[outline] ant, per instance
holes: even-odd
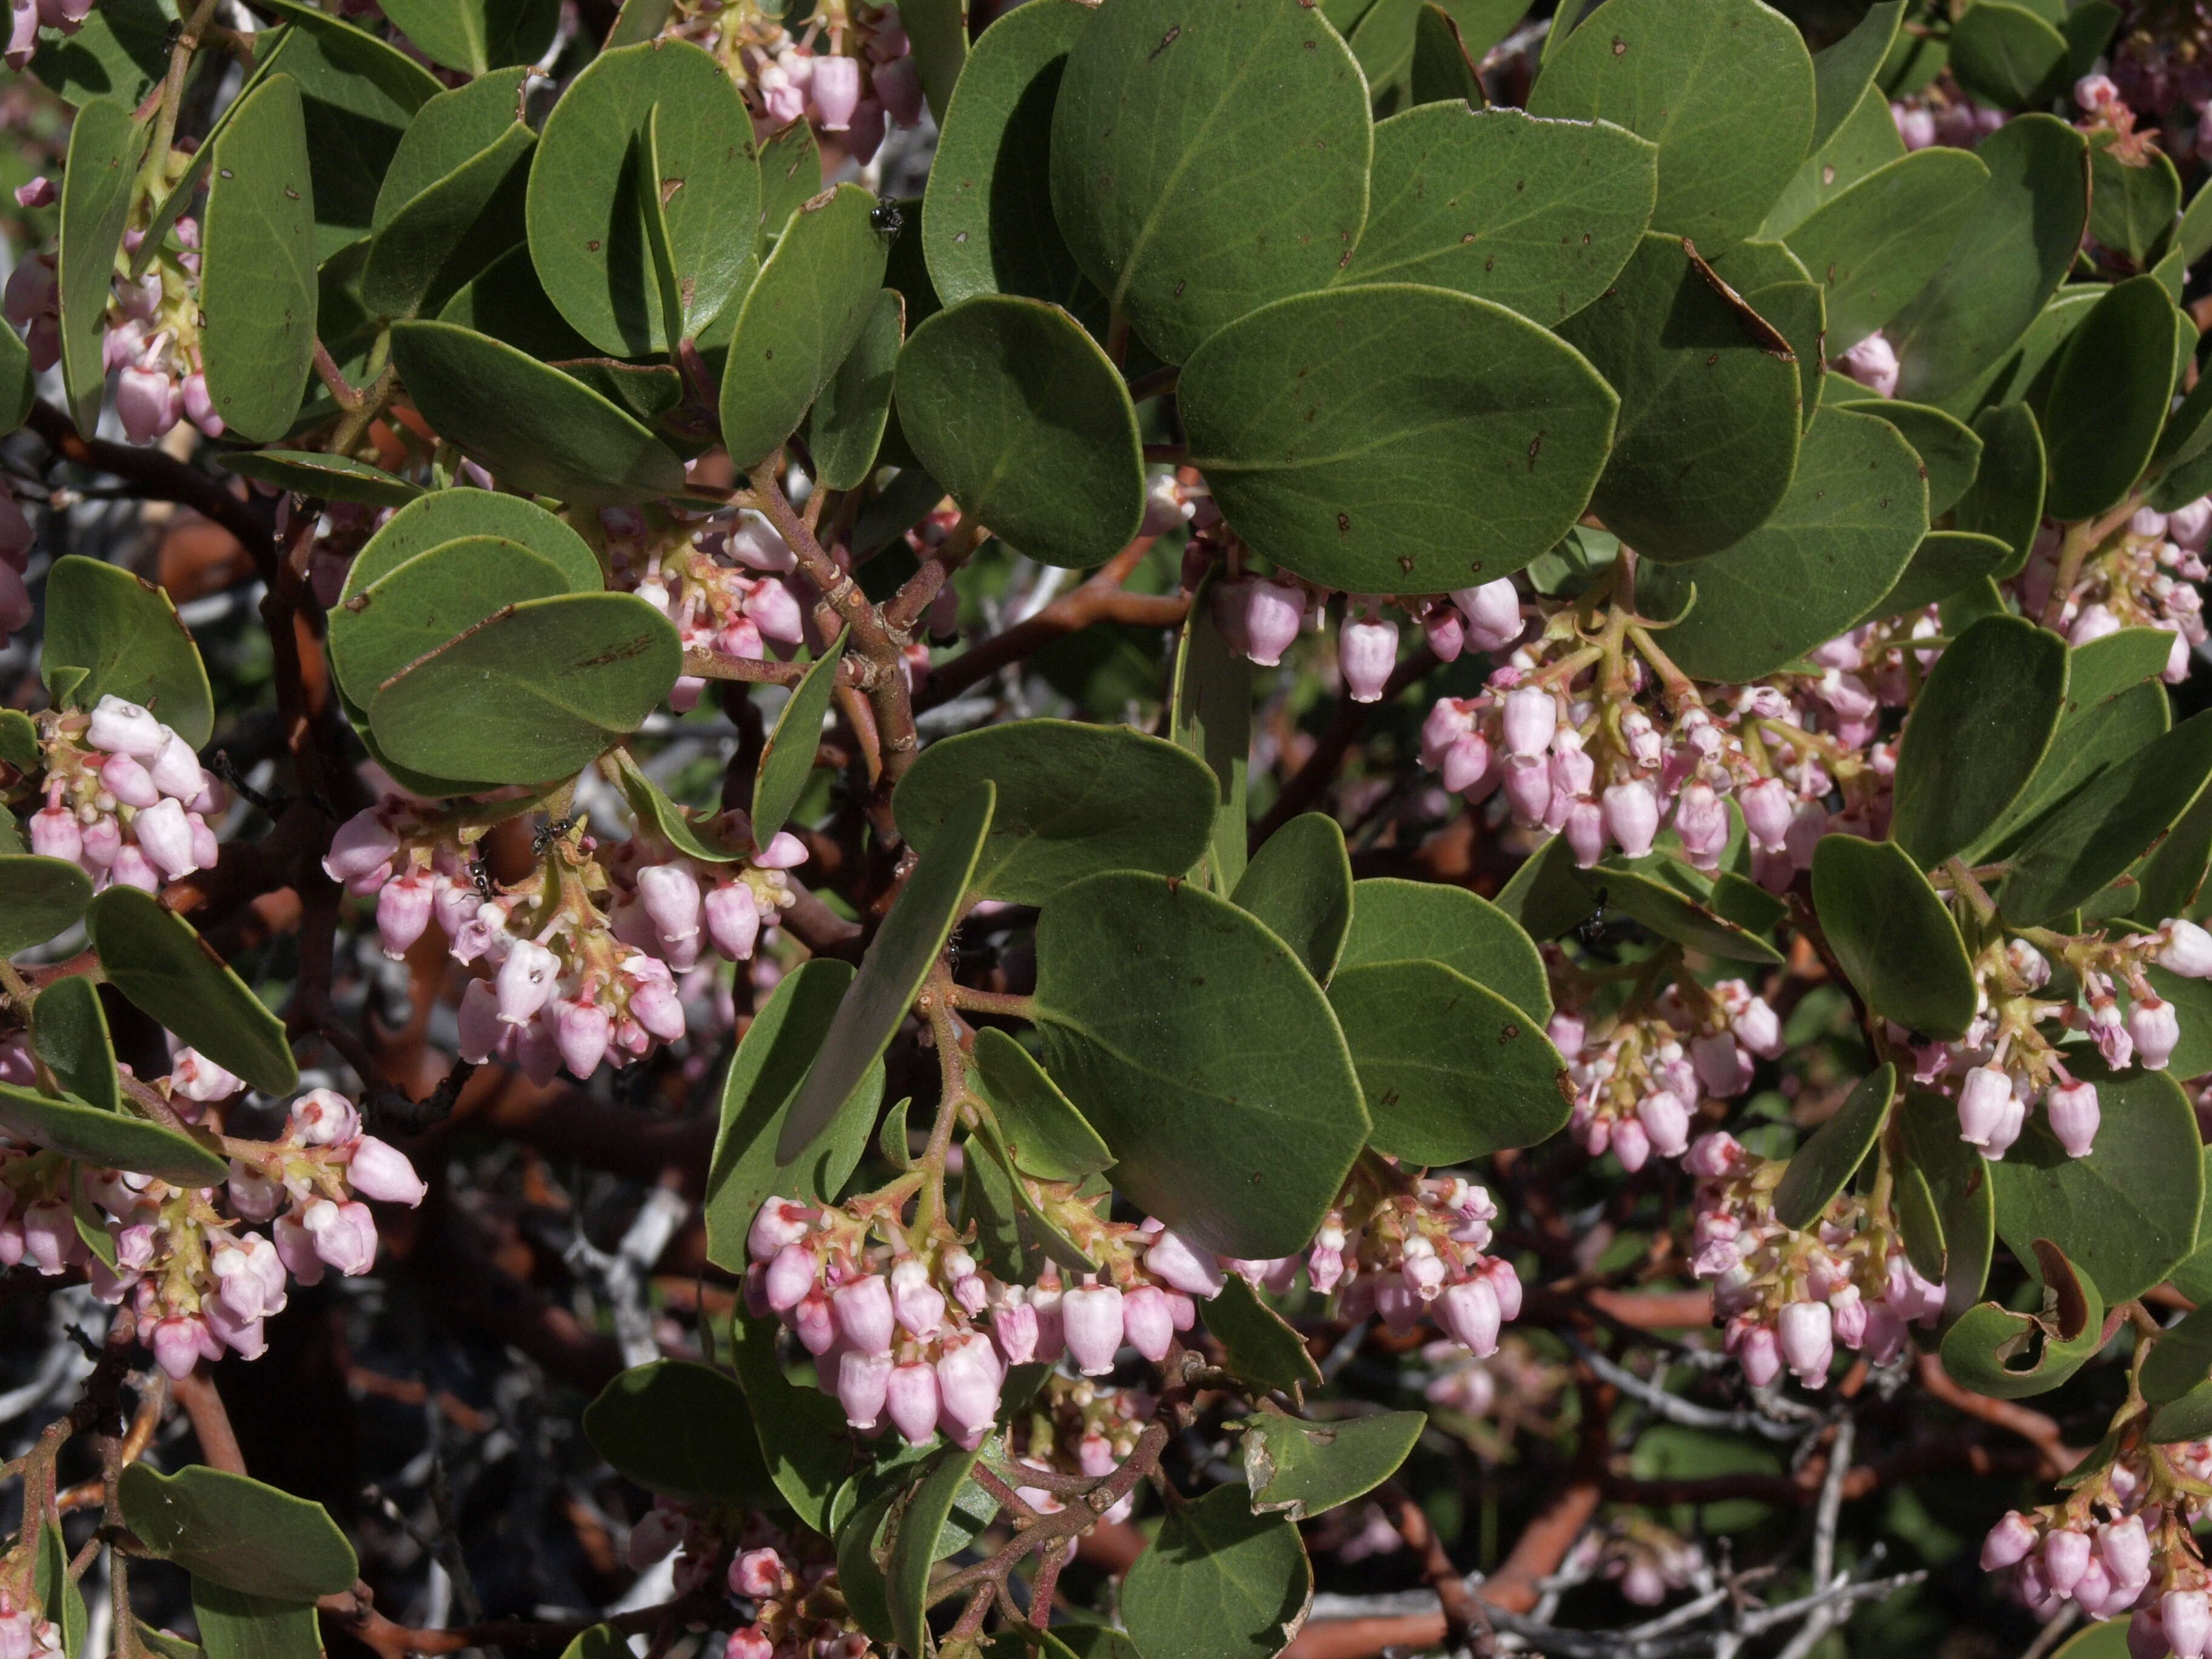
[[[1578,938],[1587,946],[1594,948],[1603,942],[1606,935],[1605,915],[1609,896],[1607,889],[1601,885],[1595,890],[1595,908],[1589,916],[1577,925],[1575,930]]]
[[[574,817],[565,817],[548,823],[534,834],[532,844],[533,855],[542,857],[550,845],[575,828],[579,820]]]
[[[493,901],[497,895],[489,868],[479,856],[472,860],[468,866],[468,872],[480,899],[488,902]]]
[[[902,206],[895,200],[881,200],[871,211],[870,221],[873,228],[890,237],[896,237],[904,228],[904,216]]]

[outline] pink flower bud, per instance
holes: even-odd
[[[346,1169],[349,1184],[356,1194],[375,1200],[403,1204],[410,1207],[418,1206],[428,1189],[404,1154],[375,1137],[364,1135],[357,1140]]]
[[[1984,1571],[1996,1571],[2015,1565],[2025,1558],[2036,1543],[2037,1528],[2017,1510],[2010,1510],[1990,1530],[1982,1547],[1978,1563]]]
[[[1369,704],[1381,700],[1396,662],[1399,630],[1396,624],[1371,616],[1356,620],[1346,618],[1340,635],[1340,666],[1352,701]]]
[[[2083,76],[2074,84],[2073,94],[2076,104],[2086,112],[2096,113],[2119,101],[2119,94],[2114,82],[2102,73]]]
[[[2160,933],[2163,942],[2156,959],[2160,965],[2178,975],[2194,979],[2212,978],[2212,933],[2191,921],[2172,918],[2164,923]]]
[[[1175,1333],[1172,1311],[1165,1292],[1154,1285],[1139,1285],[1123,1296],[1122,1312],[1125,1336],[1144,1358],[1157,1364],[1164,1358],[1173,1343]]]
[[[169,1316],[155,1324],[149,1346],[161,1369],[173,1379],[180,1381],[192,1373],[201,1354],[198,1322],[184,1316]]]
[[[1796,1302],[1785,1304],[1777,1315],[1777,1340],[1781,1358],[1807,1387],[1816,1387],[1824,1382],[1833,1355],[1832,1311],[1824,1302]]]
[[[784,583],[773,578],[763,578],[754,585],[744,603],[744,613],[766,639],[796,644],[804,639],[804,616],[796,597]]]
[[[120,848],[108,868],[108,880],[112,884],[132,887],[149,894],[159,894],[163,878],[152,861],[137,845],[126,845]]]
[[[2100,1122],[2100,1100],[2094,1085],[2083,1079],[2049,1089],[2044,1099],[2051,1129],[2071,1158],[2081,1158],[2090,1154]]]
[[[783,1248],[805,1241],[811,1232],[810,1219],[811,1212],[807,1206],[792,1200],[773,1197],[764,1202],[748,1231],[748,1253],[755,1261],[771,1261]]]
[[[1836,362],[1844,374],[1886,398],[1893,395],[1898,383],[1900,366],[1894,349],[1879,329],[1848,349]]]
[[[1649,1137],[1639,1121],[1633,1118],[1613,1120],[1611,1129],[1610,1147],[1624,1170],[1632,1174],[1640,1170],[1648,1160],[1650,1146]]]
[[[1502,725],[1504,741],[1509,755],[1516,757],[1534,758],[1542,756],[1549,747],[1559,726],[1558,703],[1551,693],[1539,687],[1523,687],[1509,692],[1503,703]]]
[[[2133,1005],[2127,1018],[2127,1030],[2136,1046],[2138,1062],[2147,1069],[2164,1069],[2181,1036],[2179,1018],[2172,1005],[2154,995]]]
[[[1662,1157],[1679,1157],[1686,1150],[1690,1114],[1681,1100],[1673,1091],[1662,1090],[1644,1096],[1638,1102],[1637,1113],[1654,1149]]]
[[[151,780],[160,792],[188,804],[197,797],[204,786],[204,775],[193,749],[181,738],[171,732],[149,768]]]
[[[2118,617],[2104,604],[2094,603],[2082,609],[2068,632],[2068,643],[2076,648],[2119,631],[2123,624]]]
[[[1477,787],[1490,775],[1492,757],[1489,746],[1480,734],[1470,732],[1454,741],[1443,753],[1441,769],[1443,788],[1456,794]]]
[[[589,1079],[604,1057],[610,1042],[612,1023],[609,1013],[595,1003],[563,999],[554,1005],[556,1041],[563,1065],[578,1079]]]
[[[2152,1559],[2152,1547],[2142,1516],[2133,1515],[2100,1528],[2098,1541],[2099,1551],[2116,1584],[2138,1583],[2148,1578]]]
[[[1795,805],[1790,791],[1779,779],[1764,779],[1741,792],[1738,799],[1750,838],[1760,848],[1771,853],[1784,850]]]
[[[1747,1380],[1755,1387],[1766,1387],[1779,1376],[1783,1362],[1776,1334],[1771,1329],[1761,1325],[1747,1331],[1740,1345],[1737,1356]]]
[[[926,1444],[935,1437],[939,1403],[938,1379],[934,1370],[927,1364],[915,1363],[894,1366],[886,1383],[886,1407],[895,1427],[909,1445]]]
[[[472,1064],[485,1064],[499,1048],[510,1029],[499,1019],[496,995],[490,981],[471,979],[465,989],[458,1012],[459,1057]]]
[[[868,1354],[848,1349],[839,1355],[837,1395],[850,1425],[864,1433],[875,1431],[886,1402],[888,1388],[893,1368],[889,1354]]]
[[[910,1257],[898,1262],[890,1273],[890,1300],[897,1323],[915,1337],[924,1341],[936,1335],[941,1328],[945,1304],[943,1293],[930,1283],[927,1269],[921,1261]]]
[[[731,1563],[727,1580],[731,1594],[758,1601],[776,1595],[783,1587],[785,1571],[781,1555],[773,1547],[741,1551]]]
[[[115,402],[116,412],[130,443],[144,447],[155,443],[175,425],[181,412],[181,392],[173,378],[163,370],[132,365],[125,367],[118,378]]]
[[[732,1632],[726,1641],[723,1659],[773,1659],[776,1650],[773,1639],[756,1625],[743,1627]]]
[[[137,811],[131,826],[140,849],[164,875],[174,879],[190,874],[199,867],[193,854],[192,833],[180,803],[173,799],[162,799],[155,805]]]
[[[378,1239],[374,1218],[365,1205],[351,1201],[340,1205],[319,1199],[308,1205],[301,1221],[320,1260],[348,1277],[366,1273],[374,1266]]]
[[[75,863],[80,856],[84,841],[75,814],[58,805],[51,805],[33,815],[29,823],[30,847],[33,854]]]
[[[1469,641],[1480,649],[1494,655],[1515,643],[1524,628],[1518,593],[1510,578],[1501,578],[1489,583],[1454,591],[1450,598],[1468,620]]]
[[[829,1297],[820,1288],[811,1289],[789,1312],[787,1318],[809,1352],[817,1358],[830,1353],[836,1343],[836,1325]]]
[[[889,1354],[896,1329],[890,1285],[882,1275],[870,1274],[842,1285],[832,1293],[833,1310],[840,1333],[848,1346],[866,1354]]]
[[[2062,1594],[2070,1592],[2090,1561],[2091,1540],[2085,1532],[2067,1528],[2051,1531],[2045,1540],[2041,1558],[2044,1574],[2051,1587]]]
[[[1283,653],[1297,639],[1304,617],[1304,591],[1274,580],[1261,579],[1243,586],[1243,633],[1247,641],[1246,653],[1258,666],[1279,665]]]
[[[377,902],[376,919],[384,956],[391,961],[403,961],[408,949],[427,932],[431,918],[434,893],[431,880],[412,868],[382,887]]]
[[[138,809],[150,808],[162,795],[143,763],[130,755],[109,756],[100,769],[100,787],[119,805]]]
[[[1998,1066],[1986,1065],[1969,1070],[1961,1086],[1958,1106],[1961,1140],[1978,1146],[1986,1146],[2002,1123],[2004,1109],[2013,1097],[2009,1076]]]
[[[184,414],[204,435],[211,439],[222,436],[226,429],[226,423],[217,413],[204,373],[196,370],[185,376],[181,385],[181,403]]]
[[[765,1291],[770,1308],[780,1315],[792,1309],[813,1288],[820,1267],[819,1258],[805,1243],[796,1243],[783,1247],[771,1260],[765,1282]]]
[[[1455,662],[1463,652],[1465,642],[1465,627],[1460,613],[1454,607],[1441,605],[1433,607],[1420,618],[1425,638],[1430,650],[1442,663]]]
[[[719,884],[706,895],[703,903],[704,921],[708,936],[717,951],[732,961],[749,959],[754,951],[760,926],[759,909],[750,887],[740,880]]]
[[[871,76],[872,88],[892,119],[902,128],[910,128],[919,124],[924,107],[923,92],[917,68],[910,57],[902,56],[875,66]]]
[[[514,945],[501,968],[496,984],[498,1018],[508,1025],[520,1025],[532,1019],[553,996],[560,972],[560,961],[553,951],[531,940],[519,940]]]
[[[1436,1317],[1448,1335],[1479,1358],[1495,1352],[1503,1315],[1494,1283],[1486,1276],[1461,1281],[1445,1287],[1435,1303]]]
[[[127,754],[144,760],[158,754],[167,740],[167,731],[149,710],[111,694],[103,696],[92,713],[86,738],[90,746],[110,754]]]
[[[1028,1364],[1036,1354],[1039,1332],[1037,1310],[1025,1301],[1009,1300],[1000,1304],[992,1314],[991,1330],[1008,1365]]]
[[[829,132],[846,131],[860,100],[861,87],[860,64],[854,58],[840,56],[818,56],[815,58],[811,87],[812,100],[823,128]]]
[[[325,873],[333,880],[348,884],[387,867],[400,849],[400,839],[374,809],[366,809],[346,821],[336,832],[329,854],[321,861]]]
[[[632,964],[642,975],[647,969],[659,969],[658,976],[647,975],[632,982],[627,1007],[631,1017],[647,1031],[667,1042],[681,1039],[686,1029],[682,1006],[665,969],[657,963]]]
[[[673,863],[646,866],[637,872],[636,883],[641,899],[664,944],[696,938],[699,931],[702,900],[698,882],[687,866]]]
[[[939,1414],[954,1440],[969,1450],[979,1444],[994,1423],[1000,1400],[1002,1374],[989,1340],[980,1333],[971,1331],[948,1339],[936,1367]]]
[[[1754,1071],[1750,1059],[1729,1032],[1716,1032],[1693,1038],[1690,1045],[1691,1062],[1705,1091],[1720,1099],[1732,1098],[1749,1087]]]
[[[1060,1310],[1064,1336],[1068,1352],[1084,1375],[1096,1376],[1110,1372],[1123,1335],[1122,1292],[1109,1285],[1070,1289],[1061,1299]]]
[[[1164,1229],[1155,1235],[1144,1259],[1147,1271],[1170,1287],[1208,1301],[1220,1293],[1225,1279],[1217,1258],[1210,1253],[1195,1250],[1172,1231]]]
[[[1658,827],[1659,810],[1655,793],[1650,783],[1638,781],[1607,787],[1603,796],[1603,818],[1607,832],[1629,858],[1641,857],[1650,851]]]
[[[2166,1640],[2177,1659],[2203,1659],[2209,1643],[2212,1643],[2212,1605],[2203,1589],[2168,1591],[2160,1600],[2160,1613]]]
[[[751,862],[761,868],[777,870],[794,869],[805,863],[809,855],[805,843],[796,836],[787,831],[780,831],[770,839],[767,847],[756,851],[751,856]]]
[[[1503,789],[1516,822],[1525,828],[1534,828],[1543,823],[1553,797],[1553,787],[1548,768],[1541,760],[1525,757],[1508,757],[1504,769]]]
[[[198,867],[204,870],[213,869],[220,861],[220,847],[214,832],[200,812],[189,811],[184,815],[191,836],[192,855]]]
[[[1709,785],[1695,781],[1685,785],[1677,799],[1673,823],[1694,867],[1709,872],[1717,869],[1720,854],[1727,844],[1730,820],[1725,805]]]

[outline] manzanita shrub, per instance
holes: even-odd
[[[301,1659],[332,1648],[854,1658],[1358,1659],[1393,1648],[1583,1655],[2212,1652],[2212,1228],[2201,1112],[2212,1104],[2212,714],[2197,665],[2212,514],[2212,398],[2191,268],[2212,250],[2212,21],[2176,0],[1897,0],[1780,12],[1756,1],[1198,0],[12,0],[0,512],[0,1234],[16,1530],[0,1558],[0,1659]]]

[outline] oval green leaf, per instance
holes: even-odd
[[[374,315],[395,316],[431,313],[498,257],[521,243],[527,164],[537,138],[519,119],[510,124],[489,145],[408,201],[376,230],[359,283],[363,305]]]
[[[816,763],[823,720],[830,703],[847,637],[842,634],[811,664],[787,701],[762,751],[756,770],[751,812],[755,845],[764,848],[786,823],[805,787]]]
[[[901,830],[926,856],[933,853],[978,779],[995,784],[998,803],[970,883],[975,896],[1040,904],[1077,880],[1105,870],[1143,871],[1179,878],[1203,855],[1212,818],[1213,781],[1202,763],[1176,745],[1124,727],[1036,720],[1011,722],[939,740],[924,750],[896,791],[893,805]]]
[[[560,21],[559,0],[395,0],[383,11],[429,58],[446,67],[477,76],[505,65],[534,64],[550,47]]]
[[[55,562],[46,581],[47,628],[41,665],[49,690],[61,705],[90,709],[109,693],[145,706],[196,749],[206,744],[213,730],[213,698],[198,648],[166,592],[122,568],[80,555],[67,555]]]
[[[1844,1102],[1792,1156],[1773,1194],[1774,1214],[1783,1225],[1798,1231],[1809,1228],[1847,1185],[1880,1137],[1896,1091],[1896,1068],[1887,1063],[1856,1085]]]
[[[1218,330],[1270,301],[1326,287],[1359,239],[1366,215],[1373,143],[1364,78],[1347,46],[1316,9],[1280,0],[1214,0],[1196,12],[1176,0],[1117,0],[1092,20],[1070,52],[1053,115],[1050,160],[1053,216],[1079,266],[1162,360],[1182,364]]]
[[[1974,624],[1936,659],[1906,720],[1898,754],[1891,835],[1922,869],[1929,869],[1972,844],[1994,824],[2024,788],[2048,751],[2066,703],[2069,655],[2059,637],[2020,617],[1992,617]]]
[[[401,507],[423,495],[422,488],[362,461],[318,452],[276,449],[222,453],[214,458],[226,471],[308,497],[386,507]]]
[[[1275,831],[1251,860],[1231,894],[1233,902],[1289,945],[1316,981],[1326,984],[1337,964],[1352,919],[1354,887],[1342,830],[1333,817],[1318,812],[1298,815]]]
[[[986,1027],[977,1032],[974,1049],[975,1064],[997,1118],[1002,1142],[1012,1164],[1024,1173],[1043,1181],[1077,1181],[1109,1168],[1115,1161],[1109,1147],[1026,1049],[1002,1028]]]
[[[465,537],[421,554],[352,597],[329,617],[329,647],[333,670],[348,697],[365,708],[381,686],[507,605],[568,592],[566,574],[550,562],[514,542],[491,536]]]
[[[920,325],[898,356],[897,398],[901,430],[921,463],[957,501],[964,514],[1042,562],[1080,568],[1104,562],[1134,538],[1144,515],[1146,477],[1138,417],[1120,374],[1096,342],[1057,305],[1016,296],[982,296],[949,306]]]
[[[370,539],[349,566],[341,605],[422,552],[469,537],[496,537],[521,544],[566,572],[570,592],[600,592],[605,586],[599,562],[588,544],[561,519],[524,497],[471,488],[454,488],[432,492],[396,513]]]
[[[2092,518],[2116,505],[2129,491],[2150,459],[2169,410],[2176,332],[2183,321],[2169,294],[2155,277],[2143,275],[2111,287],[2068,338],[2054,362],[2052,376],[2039,416],[2046,447],[2049,478],[2045,510],[2053,519],[2070,522]]]
[[[1320,584],[1363,592],[1436,592],[1510,574],[1554,545],[1585,509],[1613,440],[1617,398],[1597,371],[1572,347],[1503,306],[1436,289],[1390,284],[1316,292],[1275,302],[1220,331],[1188,360],[1178,386],[1193,456],[1237,533],[1265,556]],[[1795,420],[1795,370],[1790,371],[1789,416]]]
[[[1992,1301],[1969,1309],[1945,1334],[1940,1352],[1943,1368],[1954,1382],[1988,1398],[2017,1399],[2050,1391],[2063,1383],[2098,1352],[2104,1342],[2105,1304],[2094,1283],[2048,1241],[2038,1239],[2034,1245],[2045,1279],[2041,1308],[2034,1314],[2013,1311]]]
[[[48,941],[82,917],[92,896],[92,879],[80,866],[70,861],[27,854],[0,854],[0,956],[9,957]]]
[[[32,1036],[34,1051],[49,1067],[65,1091],[107,1113],[122,1111],[122,1098],[112,1041],[95,984],[89,977],[73,975],[53,981],[40,990],[32,1006]]]
[[[1120,1604],[1124,1623],[1145,1659],[1273,1659],[1297,1633],[1312,1595],[1312,1570],[1296,1526],[1282,1515],[1254,1515],[1246,1488],[1224,1485],[1171,1513],[1123,1582]]]
[[[129,1170],[191,1189],[220,1185],[228,1176],[228,1164],[217,1152],[166,1127],[70,1097],[57,1098],[13,1085],[0,1085],[0,1125],[16,1136],[94,1168]]]
[[[1977,1011],[1978,988],[1957,921],[1907,852],[1895,842],[1875,842],[1844,835],[1829,835],[1818,843],[1812,872],[1815,908],[1829,945],[1854,986],[1875,1011],[1925,1036],[1960,1037]]]
[[[63,378],[70,412],[80,433],[90,435],[96,428],[105,387],[104,326],[116,258],[128,221],[138,167],[148,143],[149,125],[134,122],[130,109],[98,99],[82,106],[70,125],[60,193],[57,290]]]
[[[661,1360],[624,1370],[610,1381],[582,1413],[581,1425],[592,1446],[617,1472],[658,1495],[695,1504],[757,1506],[771,1498],[775,1489],[763,1460],[745,1393],[737,1379],[707,1365],[683,1360]]]
[[[298,1074],[282,1021],[270,1012],[190,924],[137,889],[112,885],[93,900],[86,914],[87,929],[107,981],[125,997],[185,1042],[267,1094],[283,1096],[298,1088]]]
[[[1293,1522],[1314,1518],[1367,1493],[1397,1472],[1427,1425],[1425,1413],[1405,1411],[1316,1422],[1265,1412],[1255,1417],[1242,1438],[1242,1461],[1255,1513],[1280,1512]]]
[[[1352,921],[1338,963],[1340,969],[1418,958],[1439,962],[1492,990],[1540,1022],[1549,1019],[1553,1006],[1542,957],[1533,939],[1504,910],[1468,890],[1437,883],[1378,877],[1354,884]]]
[[[1115,1188],[1202,1249],[1244,1258],[1271,1259],[1300,1249],[1330,1205],[1370,1129],[1357,1073],[1327,1000],[1286,945],[1233,905],[1177,879],[1115,870],[1068,886],[1045,906],[1038,924],[1036,1015],[1052,1075],[1117,1156]]]
[[[307,135],[300,85],[287,75],[266,76],[244,99],[216,138],[203,226],[204,248],[199,301],[202,316],[201,343],[210,398],[231,434],[255,442],[270,442],[285,435],[299,410],[314,354],[318,299],[315,214]]]
[[[896,371],[904,338],[904,299],[895,289],[881,289],[866,322],[843,362],[818,396],[809,417],[807,441],[821,487],[838,489],[859,489],[873,472],[892,406]]]
[[[140,1461],[125,1467],[117,1491],[125,1523],[151,1553],[192,1571],[195,1577],[253,1595],[301,1602],[350,1590],[360,1571],[354,1550],[323,1506],[245,1476],[194,1464],[166,1477]]]

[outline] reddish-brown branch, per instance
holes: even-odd
[[[228,532],[246,547],[265,581],[273,576],[276,555],[270,531],[250,507],[216,477],[154,448],[131,447],[80,435],[67,414],[43,402],[34,402],[26,422],[52,450],[71,462],[106,473],[142,490],[148,497],[191,507]]]
[[[222,1400],[205,1370],[198,1370],[172,1383],[172,1392],[186,1413],[198,1442],[202,1460],[211,1468],[234,1474],[246,1474],[245,1461]]]
[[[1964,1413],[2020,1436],[2035,1447],[2042,1461],[2045,1480],[2055,1480],[2070,1472],[2087,1454],[2087,1450],[2066,1445],[2056,1419],[2014,1402],[1991,1399],[1967,1391],[1951,1380],[1936,1353],[1923,1353],[1918,1358],[1917,1376],[1922,1387],[1932,1398]]]

